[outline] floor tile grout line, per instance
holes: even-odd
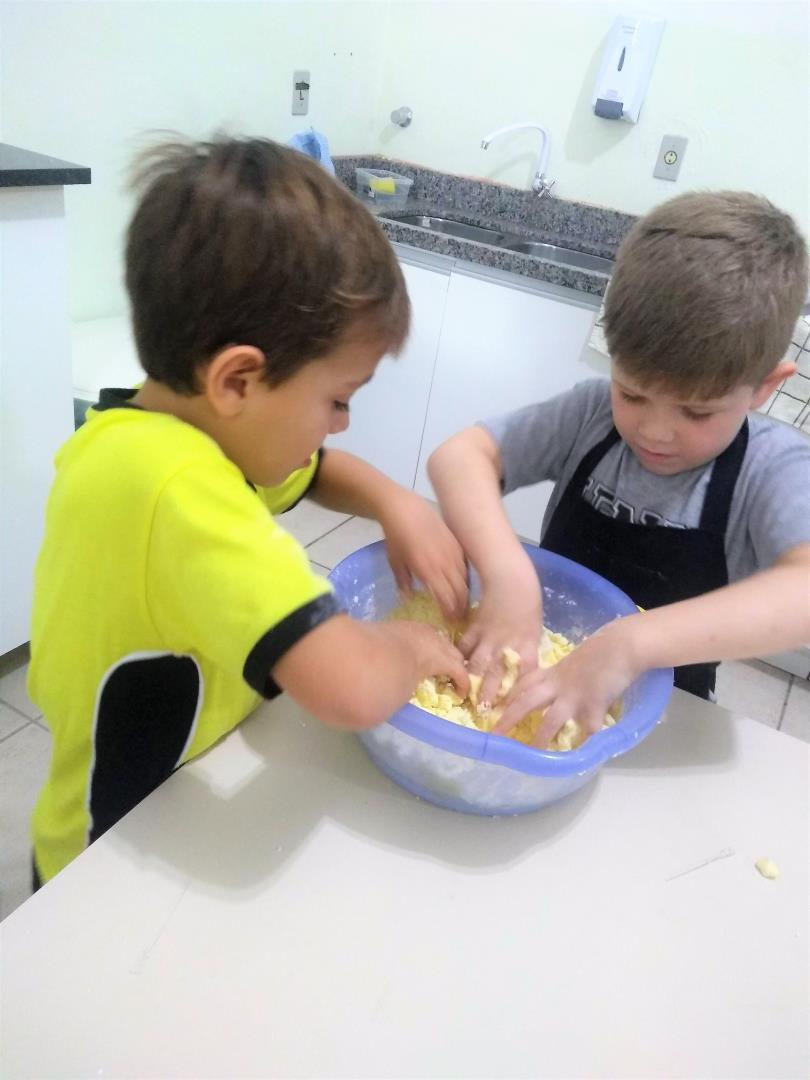
[[[23,717],[27,721],[32,721],[35,719],[29,715],[16,705],[6,699],[0,697],[0,704],[10,709],[14,712]]]
[[[795,675],[790,675],[784,700],[781,709],[777,726],[777,730],[781,732],[782,725],[786,712],[789,699],[791,695],[795,679]]]
[[[314,539],[304,546],[307,550],[321,540],[330,535],[354,519],[357,515],[352,515],[345,520],[332,527],[323,534]]]
[[[0,745],[21,732],[34,721],[26,720],[20,727],[13,730],[5,735],[0,737]]]

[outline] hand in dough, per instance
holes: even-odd
[[[494,730],[498,734],[508,734],[529,715],[540,709],[545,710],[533,740],[535,746],[549,748],[558,734],[571,719],[582,728],[586,736],[604,727],[606,713],[614,711],[616,702],[639,673],[630,661],[618,630],[622,620],[617,620],[587,639],[558,663],[548,668],[539,668],[520,677],[505,703],[505,708]]]
[[[379,517],[385,536],[388,558],[401,594],[408,596],[412,593],[415,579],[422,582],[436,599],[442,610],[451,619],[460,617],[467,611],[468,597],[467,568],[464,554],[457,540],[439,515],[420,497],[400,489],[396,497],[388,500]]]
[[[531,580],[514,580],[507,575],[502,581],[493,581],[485,591],[471,622],[459,643],[460,650],[468,660],[470,672],[481,677],[480,702],[492,704],[496,701],[503,677],[503,658],[506,650],[517,655],[522,670],[527,671],[535,668],[542,625],[542,614],[539,583],[535,571],[531,568]]]
[[[505,648],[498,669],[499,682],[496,686],[495,704],[486,708],[481,701],[482,676],[470,672],[470,691],[467,699],[460,697],[446,679],[424,679],[417,688],[411,702],[454,723],[488,732],[495,728],[504,711],[502,700],[508,696],[518,680],[521,665],[518,653],[510,648]],[[443,620],[433,600],[425,594],[416,594],[393,613],[393,617],[418,619],[440,628]],[[574,649],[573,645],[561,635],[542,630],[537,659],[540,668],[555,664]],[[573,749],[581,744],[589,734],[574,720],[569,717],[548,743],[548,749],[562,751]],[[542,710],[534,710],[512,726],[508,735],[527,744],[533,743],[543,718]],[[447,634],[455,641],[465,632],[461,623],[445,624]],[[615,721],[613,715],[604,715],[600,727],[612,725]]]

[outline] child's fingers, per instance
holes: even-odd
[[[434,580],[431,589],[432,594],[438,603],[444,615],[451,620],[456,620],[462,617],[466,608],[466,597],[464,593],[459,591],[457,583],[447,576],[443,576]]]
[[[468,652],[461,648],[462,653],[466,655],[468,663],[468,667],[471,672],[485,678],[493,663],[495,656],[494,650],[484,634],[480,635],[474,648]]]
[[[428,587],[429,591],[445,617],[450,617],[450,610],[452,606],[452,594],[449,589],[446,582],[442,579],[432,578]]]
[[[607,709],[602,710],[597,708],[591,712],[584,715],[580,722],[581,725],[589,736],[602,730],[605,724],[605,720]]]
[[[448,643],[446,662],[443,671],[452,681],[459,695],[467,698],[470,690],[469,672],[459,651]]]
[[[562,699],[558,699],[548,706],[533,740],[533,745],[542,749],[546,749],[557,734],[571,716],[571,706]]]
[[[410,570],[404,562],[397,559],[389,559],[390,563],[399,592],[405,596],[409,596],[413,591],[413,581]]]
[[[498,699],[505,671],[501,656],[495,656],[491,660],[483,679],[479,692],[479,701],[482,706],[489,707]]]
[[[545,708],[551,704],[557,693],[554,682],[545,670],[537,669],[519,680],[508,699],[506,707],[493,732],[499,734],[507,734],[529,713],[537,709]]]
[[[458,647],[463,656],[471,661],[479,644],[481,637],[481,630],[477,624],[473,624],[464,634],[458,642]],[[476,674],[482,674],[476,665],[471,668]]]
[[[604,724],[605,711],[598,703],[586,704],[568,699],[558,698],[546,711],[536,733],[534,745],[545,749],[569,719],[575,719],[589,736],[601,730]]]
[[[538,668],[538,642],[534,641],[525,641],[518,650],[520,661],[520,671],[521,675],[526,675]]]
[[[454,602],[452,617],[456,619],[462,618],[467,613],[469,602],[469,587],[466,563],[462,561],[460,565],[452,568],[448,576],[448,582],[453,596]]]

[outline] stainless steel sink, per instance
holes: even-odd
[[[472,240],[517,253],[537,256],[555,264],[607,274],[611,273],[614,263],[609,259],[543,242],[529,241],[519,236],[487,227],[474,225],[444,217],[405,213],[391,215],[390,220],[467,240]]]
[[[546,260],[558,264],[607,274],[611,273],[613,266],[612,260],[586,253],[546,243],[518,240],[507,237],[500,246],[514,252],[541,257]]]
[[[442,217],[404,214],[391,219],[402,223],[412,225],[453,236],[500,246],[504,236],[502,232],[484,227],[472,225]]]

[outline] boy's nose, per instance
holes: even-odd
[[[673,440],[673,426],[665,416],[646,415],[641,418],[638,427],[638,434],[644,441],[654,445],[667,444]]]
[[[334,419],[330,427],[329,433],[333,435],[342,433],[344,431],[349,427],[350,417],[348,413],[339,413]]]

